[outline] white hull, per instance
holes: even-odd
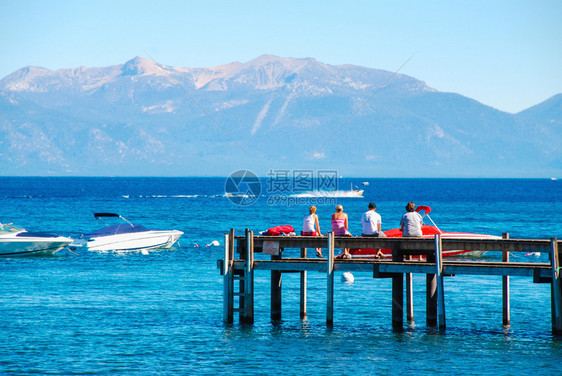
[[[0,256],[25,256],[35,254],[54,254],[70,244],[72,239],[64,237],[52,237],[48,238],[44,237],[15,237],[11,235],[9,236],[0,236]]]
[[[150,230],[141,232],[131,233],[127,233],[96,237],[80,243],[73,244],[73,246],[85,248],[90,251],[115,251],[113,250],[125,251],[146,250],[150,249],[169,248],[183,235],[183,232],[177,230],[165,231]]]
[[[460,233],[456,233],[445,233],[441,235],[443,239],[462,239],[483,240],[487,239],[494,240],[503,239],[499,236],[483,234]],[[445,257],[460,256],[481,257],[488,252],[487,251],[473,250],[468,251],[454,250],[443,250],[443,256]]]

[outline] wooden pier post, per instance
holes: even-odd
[[[234,246],[234,229],[231,229],[229,234],[225,234],[224,243],[225,251],[223,269],[224,280],[223,303],[223,321],[227,323],[232,323],[234,310],[233,306],[234,284],[233,264],[234,254],[233,250]]]
[[[435,274],[426,274],[426,325],[432,327],[437,326],[437,278]],[[434,254],[428,254],[426,258],[428,263],[434,263],[436,258]]]
[[[413,284],[412,273],[405,273],[406,279],[406,312],[407,320],[410,324],[414,322],[413,313]],[[412,259],[412,255],[408,256],[408,260],[411,261]]]
[[[307,316],[307,271],[301,271],[300,274],[300,317],[303,318]],[[301,248],[301,258],[307,258],[307,248]]]
[[[241,311],[241,322],[246,323],[253,324],[254,320],[254,278],[253,280],[254,272],[253,268],[254,258],[254,251],[253,232],[248,229],[245,230],[246,239],[246,252],[244,266],[244,277],[243,281],[244,285],[243,298],[243,307]]]
[[[392,277],[392,326],[394,330],[403,330],[403,320],[404,314],[403,310],[404,294],[404,275],[401,273],[395,273]],[[392,256],[393,262],[398,262],[403,261],[403,255],[399,250],[393,249]]]
[[[335,240],[333,232],[328,232],[328,242],[327,273],[327,301],[326,318],[326,322],[328,326],[333,326],[334,290],[334,252]]]
[[[510,276],[502,276],[502,299],[503,313],[502,317],[503,325],[506,326],[510,325]],[[502,262],[509,263],[509,251],[505,249],[502,253]],[[509,233],[502,233],[502,239],[509,239]]]
[[[551,307],[552,317],[552,330],[554,335],[562,335],[562,279],[560,275],[560,258],[558,246],[558,242],[556,238],[551,238],[551,252],[550,259],[551,257],[552,274],[551,297],[552,309]]]
[[[437,292],[437,311],[439,327],[440,329],[444,329],[446,327],[445,314],[444,290],[442,254],[442,246],[441,235],[437,234],[435,237],[436,268]]]
[[[282,315],[282,272],[277,270],[272,270],[271,273],[271,320],[280,320]],[[282,260],[281,251],[279,254],[271,257],[272,260]]]

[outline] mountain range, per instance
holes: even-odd
[[[0,80],[0,157],[3,163],[0,175],[167,176],[226,176],[236,170],[248,169],[263,177],[272,171],[335,170],[339,175],[373,177],[541,177],[562,176],[562,93],[517,114],[503,112],[458,94],[437,91],[416,78],[387,71],[351,65],[328,65],[311,58],[299,59],[264,55],[245,63],[237,62],[208,68],[187,68],[164,66],[150,59],[137,57],[120,65],[106,67],[51,70],[31,66],[20,69]]]

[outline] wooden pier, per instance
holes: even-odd
[[[406,290],[406,315],[409,322],[413,315],[413,302],[412,273],[426,274],[426,322],[428,326],[437,326],[441,329],[446,328],[444,277],[454,275],[477,275],[502,276],[503,324],[510,325],[510,315],[509,276],[531,277],[535,283],[551,283],[552,333],[562,336],[562,280],[560,274],[560,242],[555,238],[548,240],[509,239],[507,234],[496,240],[443,239],[437,234],[434,239],[410,238],[383,238],[337,237],[330,232],[327,236],[317,237],[295,236],[254,236],[252,231],[246,230],[244,236],[236,236],[233,229],[225,237],[225,257],[217,263],[224,278],[224,303],[223,318],[225,322],[233,323],[234,313],[238,311],[240,323],[254,323],[254,271],[267,271],[271,272],[271,318],[277,320],[281,318],[282,273],[300,273],[300,316],[306,316],[307,304],[307,272],[325,273],[327,282],[326,311],[326,323],[333,326],[334,302],[334,271],[370,272],[374,278],[392,278],[392,327],[397,330],[404,329],[404,290]],[[334,248],[369,248],[392,249],[392,260],[362,259],[356,258],[349,260],[335,259]],[[502,261],[473,261],[443,260],[442,249],[494,251],[502,252]],[[510,261],[509,254],[534,252],[549,253],[550,263],[527,263]],[[326,259],[307,258],[307,248],[327,248]],[[300,258],[283,258],[283,250],[289,248],[300,249]],[[260,253],[265,256],[255,260],[255,253]],[[235,297],[238,301],[235,308]]]

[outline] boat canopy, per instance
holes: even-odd
[[[150,231],[149,229],[141,225],[137,225],[135,224],[131,225],[127,224],[116,224],[118,225],[113,225],[105,227],[101,229],[83,235],[82,238],[90,238],[104,236],[108,236],[112,235],[130,233],[143,232]]]

